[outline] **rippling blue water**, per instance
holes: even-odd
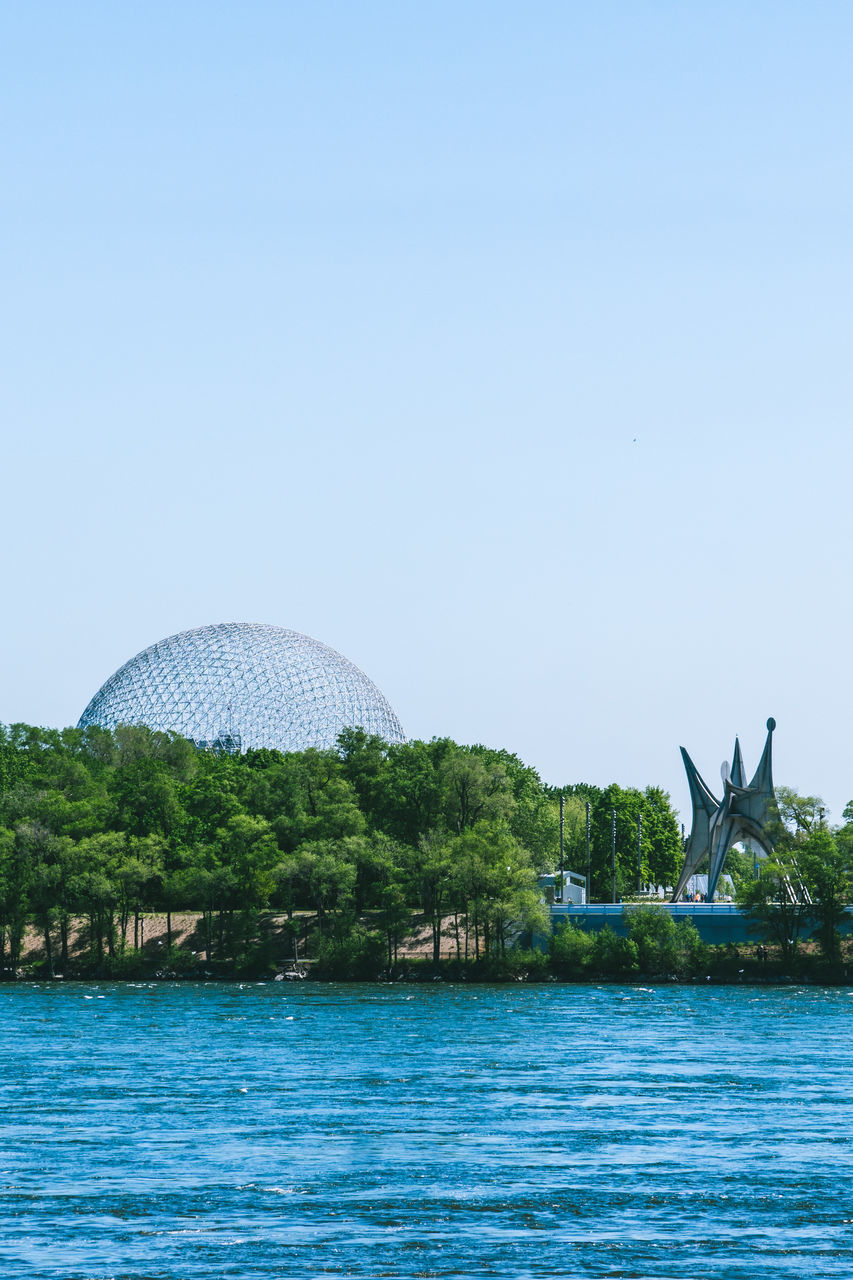
[[[279,985],[21,986],[0,989],[0,1273],[2,1277],[175,1280],[217,1277],[725,1277],[852,1277],[853,1265],[849,1081],[853,999],[845,990],[722,988],[361,986]]]

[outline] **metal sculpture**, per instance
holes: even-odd
[[[406,740],[398,718],[377,686],[341,654],[309,637],[284,628],[254,624],[226,623],[180,633],[147,648],[113,674],[88,704],[79,721],[80,728],[93,723],[111,729],[120,724],[143,724],[152,729],[177,732],[207,749],[230,752],[263,747],[287,751],[334,747],[337,736],[345,727],[359,727],[394,744]]]
[[[681,899],[688,881],[707,857],[708,863],[708,879],[707,900],[712,902],[727,853],[734,844],[745,841],[762,849],[768,856],[772,854],[773,842],[769,827],[777,815],[772,776],[772,735],[777,723],[771,717],[767,722],[767,739],[758,767],[750,783],[746,785],[740,745],[736,737],[732,765],[725,761],[721,770],[724,789],[723,799],[718,801],[700,775],[685,749],[681,748],[690,790],[693,812],[692,830],[685,849],[685,861],[672,898],[673,903]]]

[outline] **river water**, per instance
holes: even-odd
[[[853,1146],[850,1133],[852,991],[784,988],[249,984],[75,985],[0,987],[0,1276],[73,1280],[208,1280],[212,1277],[632,1277],[724,1278],[853,1277]]]

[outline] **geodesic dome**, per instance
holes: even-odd
[[[120,724],[143,724],[154,730],[173,731],[194,741],[198,746],[231,751],[265,747],[286,751],[333,747],[341,729],[357,726],[390,742],[406,741],[399,720],[382,693],[361,670],[331,648],[303,634],[271,625],[226,623],[186,631],[163,640],[142,651],[112,675],[90,701],[79,721],[79,728],[94,724],[111,729]]]

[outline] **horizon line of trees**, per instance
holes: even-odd
[[[639,883],[674,884],[684,852],[677,818],[663,789],[575,784],[555,789],[511,752],[439,739],[392,745],[357,728],[342,732],[334,749],[284,753],[264,749],[233,755],[200,751],[187,739],[138,726],[53,730],[19,724],[0,728],[0,972],[18,967],[25,930],[34,925],[43,935],[47,968],[68,970],[71,924],[84,919],[93,967],[142,946],[145,913],[165,912],[170,951],[172,912],[200,912],[205,956],[247,963],[259,942],[259,914],[270,910],[286,917],[296,938],[300,912],[314,916],[326,955],[381,951],[390,969],[418,914],[430,930],[434,963],[447,927],[459,959],[502,956],[521,931],[548,931],[536,878],[559,869],[560,801],[563,797],[564,868],[585,873],[587,809],[589,805],[591,901],[611,901],[613,892],[612,823],[616,819],[616,894],[630,896]],[[749,851],[732,850],[727,860],[739,901],[781,946],[795,952],[799,935],[815,917],[828,955],[840,956],[840,924],[852,891],[853,801],[840,828],[828,825],[822,800],[780,786],[773,857],[755,864]]]
[[[536,878],[558,869],[560,792],[564,803],[564,866],[586,872],[586,803],[590,805],[592,897],[611,894],[611,813],[617,813],[617,885],[623,894],[637,881],[637,816],[642,815],[641,869],[644,880],[671,884],[680,864],[682,841],[668,795],[659,788],[549,787],[513,753],[480,745],[464,746],[445,738],[391,745],[357,728],[342,732],[334,749],[283,753],[265,749],[232,755],[200,751],[187,739],[137,726],[50,729],[20,724],[0,727],[0,971],[18,966],[24,932],[33,925],[42,933],[48,969],[68,969],[71,923],[85,919],[93,965],[141,946],[146,912],[165,912],[171,948],[171,914],[183,910],[202,913],[205,955],[247,960],[258,940],[258,916],[266,910],[285,914],[297,932],[296,912],[312,912],[327,950],[365,945],[364,918],[391,965],[418,912],[429,925],[436,962],[448,919],[459,958],[502,954],[521,930],[548,929]]]

